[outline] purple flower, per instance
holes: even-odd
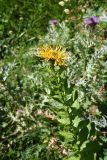
[[[56,20],[52,20],[49,22],[53,25],[57,25],[58,21]]]
[[[88,18],[84,21],[86,25],[94,27],[95,25],[99,23],[99,21],[100,21],[98,17],[94,16],[93,16],[89,18]]]

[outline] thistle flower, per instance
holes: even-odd
[[[99,18],[95,16],[91,16],[93,17],[88,18],[84,21],[86,25],[93,27],[94,26],[98,24],[99,22]]]
[[[51,20],[50,23],[55,26],[56,24],[57,26],[58,21],[56,20]]]
[[[39,55],[40,57],[45,59],[46,60],[50,60],[54,61],[55,65],[64,66],[66,66],[66,61],[68,57],[69,56],[65,53],[65,49],[64,51],[61,46],[57,46],[53,47],[46,45],[45,45],[39,48]]]

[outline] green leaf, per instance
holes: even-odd
[[[80,145],[86,142],[88,137],[89,131],[87,127],[84,127],[84,128],[80,130],[79,135]],[[82,147],[83,149],[83,146]]]
[[[81,120],[80,119],[77,115],[73,121],[74,128],[75,126],[77,128]]]
[[[72,140],[74,135],[70,132],[68,131],[59,131],[59,133],[58,131],[59,135],[63,136],[65,140],[65,142],[71,141]]]
[[[72,109],[73,108],[79,109],[80,107],[80,105],[78,99],[77,100],[76,99],[72,105]]]
[[[75,101],[78,97],[78,91],[75,89],[73,92],[73,101]]]
[[[60,123],[64,125],[69,125],[70,123],[70,122],[69,118],[64,118],[64,117],[60,119],[59,118]]]
[[[86,148],[87,143],[89,143],[89,140],[88,140],[83,143],[82,144],[80,148],[81,152],[84,148]]]

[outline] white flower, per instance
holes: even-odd
[[[59,5],[64,6],[65,5],[64,1],[60,1],[59,4]]]
[[[66,23],[68,23],[70,21],[66,19],[65,22]]]
[[[64,11],[67,15],[68,13],[69,15],[70,11],[69,9],[65,9]]]
[[[8,33],[9,33],[10,35],[14,32],[10,30]]]

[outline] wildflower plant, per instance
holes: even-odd
[[[95,17],[91,17],[90,22],[88,27],[84,24],[84,19],[80,20],[83,15],[80,15],[78,30],[70,30],[64,22],[60,23],[56,20],[52,19],[49,23],[48,33],[44,37],[40,37],[39,41],[36,45],[26,48],[22,47],[21,50],[19,48],[15,48],[14,53],[0,61],[0,102],[1,130],[4,130],[0,134],[0,159],[40,160],[99,160],[106,159],[107,151],[106,152],[107,140],[107,108],[106,110],[107,102],[107,44],[105,36],[102,41],[100,32],[102,29],[102,24],[97,22]],[[59,3],[62,5],[71,2],[66,0]],[[94,20],[94,29],[90,30],[90,25]],[[73,0],[72,3],[76,4]],[[76,8],[75,4],[73,8]],[[72,36],[70,34],[74,32]]]
[[[48,95],[54,103],[52,103],[54,110],[54,114],[56,115],[57,119],[62,127],[60,131],[60,128],[56,133],[56,138],[63,144],[61,137],[65,138],[64,144],[65,152],[68,153],[64,155],[66,160],[70,158],[71,159],[95,159],[102,156],[99,153],[102,149],[106,141],[105,133],[107,125],[106,124],[106,115],[104,111],[106,104],[106,69],[107,69],[106,64],[106,60],[103,59],[106,55],[106,41],[102,44],[99,38],[98,40],[99,35],[95,34],[93,38],[94,31],[92,32],[83,26],[84,28],[84,33],[81,29],[80,32],[75,33],[75,35],[71,40],[69,34],[69,30],[64,23],[63,23],[58,26],[53,28],[50,27],[48,33],[44,39],[40,40],[40,46],[44,46],[38,50],[41,58],[43,58],[42,63],[44,63],[49,69],[50,76],[48,84],[50,84],[47,90]],[[63,54],[66,57],[67,52],[68,52],[69,57],[66,68],[62,68],[57,58],[57,54],[60,53],[56,47],[56,45],[60,45],[64,48],[66,48],[66,53],[64,50]],[[57,65],[52,66],[51,60],[53,60]],[[59,34],[63,31],[63,35]],[[104,141],[102,140],[102,136],[104,137]],[[49,61],[45,61],[46,58]],[[87,158],[85,157],[89,154]],[[54,54],[56,55],[54,58]],[[104,108],[100,107],[103,106]]]

